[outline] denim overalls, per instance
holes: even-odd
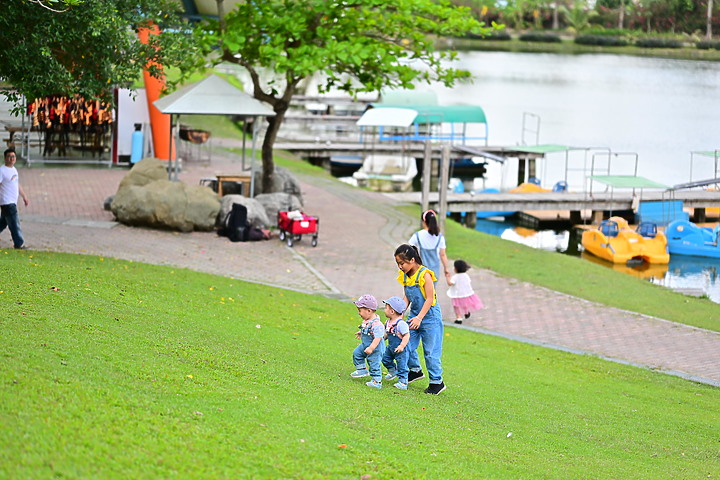
[[[357,371],[362,371],[367,370],[369,365],[369,371],[371,378],[381,384],[382,380],[381,360],[385,350],[385,342],[381,340],[377,347],[370,355],[365,354],[364,350],[369,347],[375,337],[372,332],[379,326],[383,333],[379,334],[384,336],[384,326],[377,316],[369,322],[360,325],[361,339],[361,344],[356,347],[353,353],[353,361]]]
[[[422,320],[418,329],[411,329],[408,347],[409,352],[408,363],[408,369],[414,371],[421,371],[417,350],[420,340],[422,340],[426,365],[429,375],[429,383],[438,384],[443,382],[441,360],[444,329],[441,311],[435,297],[434,303]],[[406,297],[410,303],[408,320],[416,316],[422,308],[425,301],[424,292],[421,287],[419,281],[426,272],[430,272],[433,278],[434,273],[422,265],[412,278],[401,272],[403,278],[399,281],[404,287]]]
[[[388,343],[384,354],[382,358],[382,362],[390,374],[397,374],[399,382],[407,385],[408,381],[408,365],[409,348],[408,344],[402,352],[396,353],[395,350],[401,343],[402,337],[397,334],[397,327],[399,322],[405,322],[401,317],[393,324],[387,323],[385,328],[388,339]]]

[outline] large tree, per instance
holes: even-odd
[[[264,0],[255,2],[240,2],[234,10],[224,13],[220,7],[220,21],[201,24],[201,30],[208,53],[215,52],[216,61],[230,62],[244,67],[252,78],[254,97],[271,105],[276,115],[268,119],[269,124],[262,145],[263,191],[270,191],[274,171],[273,148],[277,135],[293,96],[303,80],[318,74],[323,77],[322,90],[336,88],[354,94],[363,91],[379,91],[385,88],[412,88],[416,83],[437,81],[449,86],[468,73],[449,67],[446,61],[456,57],[453,51],[435,51],[433,36],[449,36],[483,32],[484,28],[463,8],[458,8],[443,0]],[[263,81],[261,72],[275,72],[272,81]]]
[[[188,30],[178,13],[178,2],[171,0],[66,0],[59,2],[31,0],[4,1],[0,24],[0,77],[5,83],[8,96],[17,101],[22,95],[29,99],[55,94],[70,95],[78,94],[88,98],[112,99],[112,87],[129,85],[138,78],[144,66],[152,59],[166,66],[179,65],[187,58],[185,54],[192,46],[189,40]],[[144,45],[138,40],[137,29],[148,22],[156,22],[165,28],[164,33],[154,38],[150,45]]]

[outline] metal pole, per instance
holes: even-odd
[[[447,209],[447,200],[449,180],[450,158],[450,144],[443,144],[440,177],[438,189],[439,189],[439,200],[438,213],[440,230],[444,232]]]
[[[432,161],[432,148],[430,140],[425,140],[425,148],[423,161],[423,165],[421,203],[422,211],[425,212],[429,207],[429,198]]]
[[[258,118],[256,115],[253,119],[253,125],[251,154],[250,185],[250,198],[254,198],[254,192],[255,186],[254,177],[255,179],[254,171],[254,167],[256,151],[256,138],[257,132]]]
[[[173,173],[172,150],[172,146],[173,124],[173,114],[170,114],[170,129],[169,133],[168,168],[168,179],[172,181],[173,179]]]
[[[247,117],[246,117],[243,122],[242,143],[242,170],[243,172],[246,168],[246,137]]]

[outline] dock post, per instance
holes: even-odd
[[[693,216],[694,222],[699,223],[703,223],[707,221],[706,216],[706,210],[703,206],[703,208],[696,208],[694,209]]]
[[[575,210],[571,211],[570,212],[570,223],[573,225],[577,225],[582,224],[582,216],[581,211]]]
[[[423,162],[422,181],[422,186],[421,204],[422,212],[425,212],[429,207],[430,180],[431,176],[432,152],[432,147],[429,139],[425,141],[425,146]]]
[[[448,187],[449,181],[450,155],[450,147],[448,143],[443,145],[440,169],[439,195],[438,214],[440,222],[440,230],[444,231],[445,224],[446,220]]]

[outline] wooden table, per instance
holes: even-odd
[[[242,195],[248,196],[250,193],[250,188],[251,178],[250,174],[232,174],[230,175],[216,175],[217,181],[217,192],[220,197],[224,196],[223,195],[223,182],[234,182],[242,184]]]
[[[9,132],[10,135],[9,138],[5,139],[6,143],[7,143],[8,147],[14,146],[15,138],[15,133],[19,132],[23,130],[23,127],[19,126],[17,126],[5,125],[5,130]]]

